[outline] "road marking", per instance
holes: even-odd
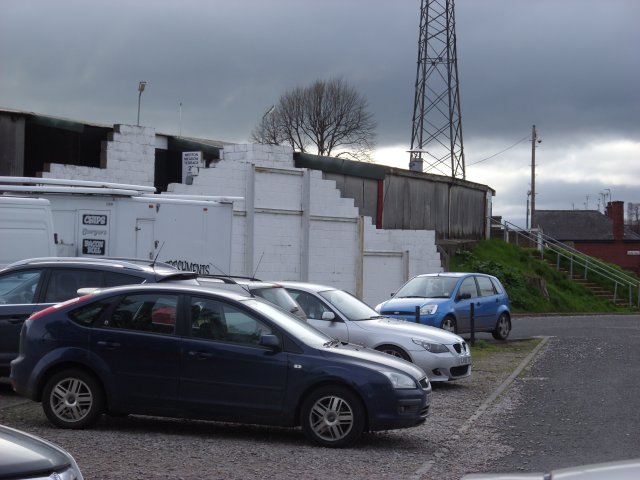
[[[464,422],[452,438],[453,440],[458,439],[460,435],[468,431],[474,421],[478,419],[501,394],[507,389],[526,367],[548,341],[551,337],[546,336],[537,338],[542,338],[541,342],[529,353],[515,369],[478,408],[475,413]],[[428,460],[409,478],[412,480],[419,480],[424,475],[430,471],[434,464],[436,459],[444,457],[448,452],[448,448],[442,446],[434,455],[435,459]]]

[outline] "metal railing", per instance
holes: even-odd
[[[562,262],[567,266],[569,274],[572,278],[582,273],[584,280],[593,279],[596,275],[600,279],[613,284],[613,303],[616,304],[618,298],[628,297],[628,306],[640,307],[640,279],[627,274],[596,258],[587,255],[545,234],[539,229],[526,230],[507,221],[501,222],[491,219],[492,226],[500,226],[503,231],[504,240],[510,243],[514,243],[511,239],[515,234],[515,243],[519,244],[523,242],[527,246],[535,248],[540,252],[540,256],[543,260],[546,252],[556,255],[556,268],[560,270]]]

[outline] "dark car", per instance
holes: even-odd
[[[7,376],[9,372],[9,362],[18,355],[19,334],[23,323],[31,314],[54,304],[76,297],[78,288],[105,287],[129,284],[152,283],[190,279],[194,283],[195,274],[178,270],[168,265],[149,261],[113,259],[97,259],[82,257],[54,257],[29,259],[14,263],[0,270],[0,376]]]
[[[56,479],[63,480],[83,480],[82,473],[72,456],[61,448],[39,437],[11,428],[0,425],[0,478],[18,480]]]
[[[264,299],[204,287],[162,283],[110,288],[65,302],[36,313],[26,321],[21,333],[20,354],[11,364],[11,382],[16,393],[42,403],[45,414],[52,423],[63,428],[82,428],[93,424],[102,413],[151,415],[285,426],[301,425],[305,434],[316,444],[333,447],[346,446],[355,441],[362,432],[411,427],[424,422],[429,409],[431,386],[423,371],[409,362],[358,346],[336,341]]]
[[[450,273],[424,274],[414,277],[401,286],[391,299],[376,306],[376,311],[386,316],[412,321],[416,321],[416,309],[418,309],[420,323],[441,328],[459,334],[469,333],[471,329],[471,309],[474,308],[474,331],[491,332],[494,338],[505,341],[511,331],[511,321],[509,299],[506,291],[498,279],[494,276],[478,273]]]

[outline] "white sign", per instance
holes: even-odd
[[[182,183],[185,184],[188,176],[196,176],[198,172],[198,167],[202,166],[202,152],[198,151],[199,152],[182,152]]]
[[[634,250],[629,250],[631,251],[627,251],[627,255],[632,256],[640,256],[640,251]]]

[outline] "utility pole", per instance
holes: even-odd
[[[532,145],[531,168],[531,188],[530,192],[531,196],[531,203],[530,201],[531,209],[531,227],[532,229],[536,227],[535,220],[535,165],[535,155],[536,143],[542,141],[537,139],[537,134],[535,124],[532,127]]]

